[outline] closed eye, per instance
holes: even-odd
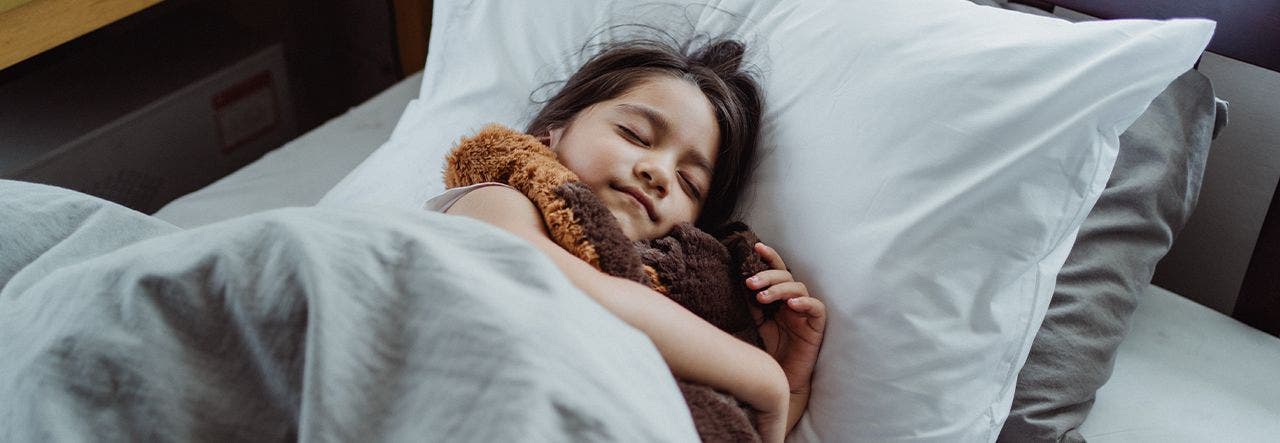
[[[617,125],[619,132],[626,138],[635,143],[648,147],[650,146],[650,144],[633,131],[625,126],[621,125]]]
[[[702,200],[702,193],[694,183],[684,174],[680,174],[680,178],[686,190],[695,200],[700,201]]]

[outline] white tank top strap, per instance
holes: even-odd
[[[499,186],[511,188],[508,185],[496,182],[485,182],[466,186],[448,189],[434,197],[427,200],[422,209],[443,213],[447,211],[454,204],[466,194],[476,189],[489,186]]]

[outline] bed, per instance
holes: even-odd
[[[1144,282],[1131,297],[1134,304],[1131,316],[1126,316],[1115,339],[1123,339],[1104,365],[1101,387],[1078,416],[1084,423],[1070,426],[1051,439],[1100,441],[1272,441],[1280,430],[1280,384],[1275,381],[1275,368],[1280,368],[1280,340],[1169,291]],[[140,226],[138,236],[146,237],[151,230],[175,230],[234,222],[240,217],[290,207],[305,208],[343,197],[334,187],[345,187],[348,197],[379,189],[376,181],[362,185],[351,176],[377,159],[377,152],[389,152],[398,145],[444,143],[457,138],[457,134],[440,134],[423,138],[423,122],[438,118],[443,127],[472,127],[476,123],[433,113],[428,97],[450,103],[449,91],[432,90],[431,82],[424,84],[424,76],[447,74],[461,68],[428,61],[425,73],[415,73],[358,107],[270,153],[254,163],[198,191],[171,202],[153,216],[171,226]],[[827,406],[815,405],[793,438],[800,441],[886,440],[901,441],[1021,441],[1016,434],[997,434],[1013,401],[1012,385],[997,394],[992,412],[980,411],[974,423],[996,424],[975,431],[951,429],[959,420],[932,429],[919,423],[902,425],[890,419],[856,435],[830,422],[842,417],[823,417],[841,405],[841,399],[828,400]],[[597,428],[623,434],[609,434],[614,438],[667,440],[688,438],[686,422],[637,406],[640,417],[626,422],[629,427]],[[1035,290],[1041,301],[1030,306],[1040,314],[1010,314],[1031,334],[1009,350],[1020,363],[1005,369],[1007,379],[1017,374],[1037,328],[1048,314],[1051,288]],[[1088,2],[1028,2],[1044,8],[1054,3],[1103,17],[1153,16],[1160,18],[1180,15],[1171,2],[1151,2],[1159,9],[1120,10],[1092,9]],[[448,33],[467,28],[457,23],[458,9],[436,5],[437,29],[432,30],[432,56],[445,60],[450,47],[435,43]],[[671,400],[674,390],[663,384],[647,394],[638,388],[623,393],[606,389],[594,393],[594,402],[616,401],[623,395],[642,396],[649,406]],[[629,374],[608,374],[601,384],[653,370],[653,359],[641,359],[641,367]],[[598,326],[620,341],[633,341],[637,338],[607,322]],[[642,428],[671,419],[676,431],[640,434]],[[1267,64],[1274,51],[1253,60],[1249,52],[1238,53],[1210,45],[1210,49]],[[533,383],[550,397],[560,399],[562,385]],[[925,416],[946,414],[924,400],[914,406]],[[1066,262],[1071,241],[1065,245],[1045,254]],[[335,429],[355,432],[376,429],[334,421]],[[468,228],[441,221],[440,232],[456,234]],[[1246,17],[1218,17],[1218,32]],[[483,17],[492,13],[482,1],[466,11]],[[524,104],[506,104],[502,111],[510,116],[524,112]],[[573,299],[556,301],[573,310],[592,310]],[[844,374],[835,364],[820,368],[828,378]],[[506,411],[476,406],[479,416],[492,417]],[[849,422],[867,418],[870,411],[849,410]],[[775,236],[798,242],[814,239],[788,235],[778,227]],[[590,440],[605,437],[587,432],[567,435]],[[855,304],[842,307],[872,310],[883,307],[871,304]],[[1187,2],[1193,15],[1208,3]],[[584,426],[559,423],[538,430],[564,426],[581,431]],[[323,427],[303,427],[317,433],[308,436],[325,436]],[[550,441],[565,437],[548,434],[540,436]],[[1078,232],[1069,230],[1066,240],[1074,240]],[[724,2],[723,8],[734,9],[736,2]],[[379,417],[377,413],[356,416],[367,419]],[[277,223],[296,223],[294,219],[285,217]],[[496,433],[486,437],[502,439],[504,434]],[[374,400],[373,406],[392,407]],[[861,342],[849,342],[850,346],[866,346]],[[331,211],[326,217],[342,218]],[[984,2],[1009,7],[1004,2]],[[608,362],[592,360],[606,368]],[[743,7],[749,16],[755,9]],[[1085,222],[1082,213],[1075,224]],[[462,93],[461,99],[475,99]]]
[[[1272,379],[1275,368],[1280,368],[1280,340],[1153,284],[1139,298],[1130,329],[1117,354],[1114,372],[1098,394],[1098,401],[1079,432],[1088,440],[1100,442],[1265,441],[1280,432],[1275,400],[1280,397],[1280,388]],[[416,97],[422,76],[417,72],[358,107],[282,147],[258,161],[212,185],[168,204],[154,215],[181,226],[197,226],[275,207],[312,205],[353,166],[389,138],[402,109]],[[305,169],[297,166],[307,159],[313,159]]]

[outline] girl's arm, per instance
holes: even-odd
[[[469,216],[503,228],[530,242],[553,260],[574,284],[611,312],[649,337],[675,375],[684,380],[708,385],[728,392],[759,410],[757,427],[765,441],[781,441],[784,436],[788,412],[789,390],[786,377],[778,363],[768,354],[727,334],[660,294],[636,282],[604,274],[560,247],[550,239],[537,209],[522,193],[506,187],[483,187],[468,193],[449,209],[447,213]]]

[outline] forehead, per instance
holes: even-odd
[[[673,144],[700,152],[710,161],[715,162],[720,133],[713,106],[697,86],[686,80],[665,76],[655,76],[647,79],[620,96],[601,104],[611,112],[627,115],[647,123],[656,123],[654,130],[665,132],[664,136]]]

